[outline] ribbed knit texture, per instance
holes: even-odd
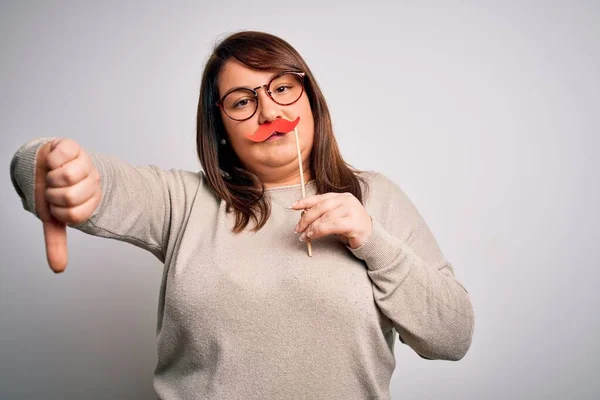
[[[363,172],[370,186],[365,205],[373,221],[373,233],[361,247],[353,250],[332,235],[312,241],[313,258],[307,255],[306,245],[293,231],[301,213],[285,207],[303,196],[300,184],[269,189],[266,194],[272,203],[272,214],[261,231],[233,234],[234,215],[225,213],[225,205],[210,188],[202,171],[164,170],[154,166],[135,166],[114,157],[87,151],[101,175],[102,199],[90,220],[71,227],[93,235],[130,243],[153,253],[164,265],[157,322],[158,363],[154,375],[154,387],[160,399],[262,400],[275,399],[390,399],[389,384],[395,367],[394,346],[397,336],[424,359],[460,360],[471,345],[474,323],[473,309],[466,289],[455,279],[453,268],[443,255],[433,235],[419,212],[398,185],[378,172]],[[24,144],[14,156],[10,166],[11,179],[25,210],[34,213],[35,157],[40,145],[53,138],[38,138]],[[314,180],[306,184],[307,196],[317,193]]]

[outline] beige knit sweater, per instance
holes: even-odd
[[[262,400],[273,399],[390,399],[389,384],[395,367],[394,346],[397,332],[400,340],[426,359],[460,360],[470,347],[474,326],[474,315],[468,293],[455,278],[453,268],[443,255],[424,219],[401,189],[381,173],[363,172],[371,187],[364,203],[373,220],[373,233],[359,249],[348,248],[333,235],[312,241],[313,258],[307,255],[306,246],[293,231],[301,213],[285,207],[303,196],[300,184],[269,189],[266,193],[272,204],[272,213],[266,225],[257,233],[246,231],[233,235],[234,215],[225,213],[225,205],[210,188],[203,171],[163,170],[153,166],[133,166],[117,158],[88,151],[101,176],[102,201],[89,221],[71,227],[92,235],[124,241],[149,251],[164,263],[157,320],[158,363],[154,375],[154,388],[160,399]],[[26,211],[34,213],[34,161],[40,145],[52,138],[38,138],[25,143],[14,155],[10,168],[12,181]],[[307,195],[317,194],[314,180],[306,184]]]

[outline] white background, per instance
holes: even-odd
[[[518,399],[551,398],[588,399],[600,396],[598,339],[599,317],[599,169],[600,11],[599,2],[476,2],[370,1],[356,4],[303,1],[294,3],[253,1],[126,2],[2,2],[0,6],[0,156],[6,170],[0,177],[1,208],[0,329],[0,399],[153,399],[152,376],[156,360],[155,333],[157,301],[162,265],[150,254],[130,245],[69,230],[69,267],[63,275],[54,275],[47,266],[41,223],[24,209],[8,178],[11,156],[26,140],[43,136],[72,137],[88,150],[113,155],[135,164],[199,170],[195,149],[195,120],[200,79],[205,61],[217,40],[232,32],[245,29],[269,31],[290,42],[308,62],[328,101],[343,156],[355,167],[382,172],[399,184],[419,209],[472,297],[476,315],[475,337],[469,353],[459,362],[423,360],[400,342],[396,347],[397,366],[391,385],[393,399]]]

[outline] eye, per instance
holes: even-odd
[[[247,99],[242,99],[244,100],[237,101],[234,105],[235,108],[242,107],[247,105],[248,101]]]
[[[290,85],[281,85],[275,89],[274,93],[279,94],[284,93],[289,90],[290,90],[292,86]]]
[[[250,104],[253,99],[245,98],[237,101],[233,103],[233,108],[242,108],[246,107]]]

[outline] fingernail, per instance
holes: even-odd
[[[307,237],[311,238],[310,237],[312,236],[313,232],[311,231],[310,230],[307,234]]]
[[[298,224],[294,229],[294,233],[296,233],[297,235],[298,231]]]
[[[297,205],[298,201],[296,201],[292,203],[288,206],[288,208],[292,208]]]
[[[300,235],[299,239],[300,241],[304,241],[306,236],[306,233],[302,233],[302,235]]]

